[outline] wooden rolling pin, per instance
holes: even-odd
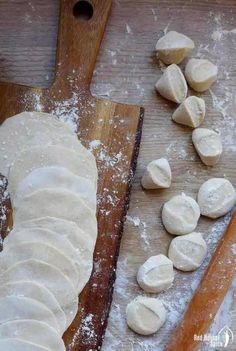
[[[200,346],[201,341],[194,338],[194,335],[202,335],[206,334],[220,306],[221,305],[228,290],[232,284],[236,271],[236,212],[232,218],[216,250],[204,275],[186,311],[180,324],[173,333],[171,340],[166,349],[166,351],[196,351]]]

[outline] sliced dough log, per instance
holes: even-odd
[[[26,319],[27,320],[23,320],[11,321],[0,325],[0,340],[5,338],[14,339],[18,338],[24,341],[32,343],[50,349],[50,351],[65,351],[66,349],[61,337],[55,330],[46,323],[34,320],[30,320]]]
[[[1,286],[0,291],[0,298],[13,295],[13,296],[17,296],[31,298],[45,305],[48,309],[52,311],[56,318],[61,332],[63,332],[66,328],[66,317],[58,302],[55,297],[46,287],[41,284],[37,283],[34,281],[27,281],[21,280],[23,281],[11,282],[7,283]]]
[[[4,340],[0,340],[0,350],[9,351],[53,351],[49,349],[44,347],[18,339],[2,339]]]
[[[49,167],[44,167],[38,168],[33,171],[25,178],[19,183],[16,192],[15,196],[12,201],[14,208],[18,208],[24,196],[28,195],[35,191],[39,190],[43,188],[62,188],[73,192],[79,195],[90,208],[95,212],[96,210],[96,190],[93,183],[89,180],[83,177],[77,176],[65,168],[63,167],[58,167],[53,166]]]
[[[53,145],[47,146],[36,146],[29,149],[24,150],[19,153],[13,163],[10,169],[9,176],[9,188],[11,196],[15,197],[14,196],[19,183],[31,172],[36,169],[40,167],[53,166],[58,166],[66,168],[75,174],[86,178],[91,180],[96,188],[97,177],[97,173],[91,170],[91,168],[87,160],[82,154],[78,155],[74,150],[61,146]]]
[[[33,258],[55,266],[65,274],[69,279],[75,288],[76,289],[78,285],[79,278],[78,271],[73,261],[67,256],[52,246],[44,242],[36,241],[26,241],[21,243],[15,243],[13,242],[4,249],[0,255],[0,274],[18,262]]]
[[[46,323],[52,327],[58,332],[60,332],[58,324],[56,319],[53,313],[43,304],[33,299],[17,296],[7,296],[0,299],[0,324],[10,321],[15,320],[26,319],[42,321]]]
[[[2,285],[8,282],[12,282],[24,280],[27,281],[35,281],[41,284],[51,291],[59,303],[66,316],[67,320],[66,328],[70,325],[74,318],[77,312],[78,306],[78,297],[76,292],[72,284],[68,278],[58,269],[54,266],[50,265],[38,260],[32,259],[23,261],[16,264],[6,271],[0,276],[0,281]],[[63,331],[60,331],[60,335]]]

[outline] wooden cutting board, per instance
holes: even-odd
[[[125,215],[128,207],[130,188],[138,154],[143,116],[143,109],[138,106],[126,105],[96,98],[91,95],[89,88],[97,56],[111,7],[112,0],[93,0],[89,3],[85,1],[61,0],[56,70],[54,82],[49,89],[36,88],[7,83],[0,83],[0,123],[9,117],[23,111],[40,111],[53,113],[58,115],[62,118],[68,116],[77,122],[78,134],[84,145],[94,147],[99,170],[98,201],[98,238],[94,255],[94,270],[91,278],[81,295],[78,313],[73,323],[64,335],[64,340],[68,350],[92,351],[100,349],[107,322],[115,277],[116,266]],[[2,214],[0,226],[2,237],[6,236],[6,225],[11,226],[11,218],[9,200],[2,201],[1,215],[6,208],[7,220]],[[1,190],[0,201],[5,187],[0,183]]]

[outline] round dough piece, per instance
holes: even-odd
[[[128,304],[126,311],[127,323],[130,328],[135,332],[141,335],[150,335],[155,333],[161,328],[164,323],[166,319],[166,311],[161,301],[155,298],[151,298],[147,297],[139,296]]]
[[[15,282],[24,280],[27,281],[35,281],[40,284],[44,286],[54,295],[65,314],[67,319],[66,328],[70,325],[74,318],[77,312],[78,308],[78,298],[77,293],[74,288],[72,284],[66,276],[58,269],[54,266],[50,265],[38,260],[32,259],[23,261],[16,264],[6,271],[0,276],[0,280],[1,284],[5,284],[9,282]],[[58,333],[62,334],[65,330],[62,330]]]
[[[3,339],[1,340],[0,341],[0,350],[11,351],[53,351],[49,349],[44,347],[18,339]]]
[[[96,187],[97,177],[97,171],[92,170],[86,158],[82,154],[78,155],[74,150],[61,146],[55,145],[50,145],[48,146],[35,146],[30,149],[26,149],[18,153],[16,158],[13,162],[9,174],[9,190],[10,194],[14,197],[17,188],[19,183],[31,172],[36,169],[40,167],[53,166],[58,166],[66,168],[76,175],[84,177],[91,180],[91,181]]]
[[[236,192],[234,187],[228,179],[222,178],[211,178],[202,184],[199,190],[197,199],[200,209],[202,215],[215,219],[225,215],[233,208],[236,202]]]
[[[180,270],[185,271],[191,271],[195,270],[200,267],[207,253],[207,244],[203,238],[201,233],[194,232],[189,234],[177,237],[172,240],[169,249],[168,256],[173,263],[174,267]]]
[[[217,76],[218,70],[217,66],[213,64],[213,63],[206,59],[199,59],[193,58],[188,61],[188,62],[185,69],[185,76],[187,81],[191,88],[198,92],[203,92],[209,89],[212,84],[217,80]]]
[[[5,284],[0,287],[0,298],[8,296],[17,296],[31,298],[43,304],[53,313],[57,320],[61,333],[66,329],[66,317],[58,302],[52,293],[44,286],[34,281],[27,281],[21,280],[23,281],[11,282]]]
[[[175,31],[169,31],[169,32],[159,39],[156,45],[156,47],[157,57],[166,64],[179,64],[187,55],[194,47],[194,43],[190,38],[183,34],[179,33]]]
[[[151,162],[148,164],[145,172],[142,178],[141,183],[144,189],[154,189],[169,188],[171,184],[172,175],[171,174],[171,169],[168,160],[164,158],[160,158]]]
[[[7,296],[0,299],[0,325],[9,321],[25,319],[42,321],[54,328],[59,334],[60,330],[57,321],[53,313],[43,304],[33,299],[17,296]]]
[[[188,90],[186,81],[184,76],[181,70],[177,65],[173,64],[169,66],[168,66],[164,72],[162,76],[157,82],[155,86],[160,95],[161,95],[165,98],[174,102],[179,103],[183,102],[186,98],[187,94],[187,90]]]
[[[137,276],[137,280],[141,288],[145,291],[149,293],[158,293],[162,291],[166,290],[171,287],[174,279],[173,263],[164,255],[160,254],[160,255],[150,257],[139,269]]]
[[[192,136],[192,140],[195,148],[201,160],[205,165],[209,166],[213,166],[218,163],[222,153],[222,145],[221,138],[220,134],[212,130],[205,128],[198,128],[193,131]]]
[[[58,333],[51,327],[46,323],[34,320],[24,319],[26,320],[14,320],[0,325],[0,339],[19,339],[23,341],[30,342],[39,346],[47,348],[51,351],[66,351],[66,349],[62,339]]]
[[[205,117],[205,101],[202,99],[195,96],[190,96],[182,102],[182,103],[175,111],[172,116],[172,119],[177,123],[188,126],[194,128],[199,127],[199,126],[203,121]]]
[[[86,204],[95,212],[96,210],[96,190],[94,186],[91,181],[83,177],[77,176],[65,168],[61,167],[52,167],[46,167],[38,168],[33,171],[25,178],[19,183],[14,197],[12,201],[14,208],[18,208],[20,205],[20,203],[24,197],[34,192],[43,188],[61,188],[69,190],[79,195]]]
[[[183,194],[172,197],[169,201],[164,204],[162,212],[162,220],[164,225],[166,229],[170,234],[179,235],[187,234],[192,232],[196,228],[200,215],[200,211],[199,206],[196,201],[192,198],[182,193]]]

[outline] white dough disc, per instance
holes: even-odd
[[[16,264],[6,271],[0,276],[0,280],[1,284],[23,280],[28,281],[35,281],[41,284],[47,288],[55,297],[59,303],[66,316],[67,320],[66,328],[70,325],[74,318],[77,312],[78,308],[78,297],[76,292],[73,286],[67,277],[59,270],[55,267],[38,260],[32,259],[23,261]]]
[[[169,188],[171,184],[172,177],[171,173],[171,169],[168,160],[164,158],[159,158],[161,159],[154,160],[152,161],[148,164],[141,181],[143,188],[148,189],[154,189]]]
[[[5,283],[0,288],[0,298],[7,296],[11,296],[11,295],[24,297],[31,298],[39,302],[44,304],[48,309],[52,311],[56,318],[61,332],[63,332],[66,328],[66,317],[54,295],[44,286],[34,281],[25,281],[23,280],[21,281]]]
[[[174,112],[172,116],[172,119],[177,123],[188,126],[194,128],[199,127],[199,126],[203,121],[205,117],[205,101],[201,98],[199,98],[195,96],[188,96]]]
[[[53,351],[49,349],[35,344],[31,343],[18,339],[4,339],[0,340],[0,350],[9,351]]]
[[[47,348],[51,351],[65,351],[66,349],[62,339],[60,335],[51,327],[46,323],[34,320],[24,319],[26,320],[16,320],[5,323],[0,325],[0,340],[5,339],[20,339],[24,341],[29,342]]]
[[[217,66],[215,65],[210,61],[206,59],[195,58],[191,58],[188,62],[185,68],[185,76],[187,81],[191,88],[198,92],[203,92],[210,88],[211,85],[215,82],[217,78],[218,70]]]

